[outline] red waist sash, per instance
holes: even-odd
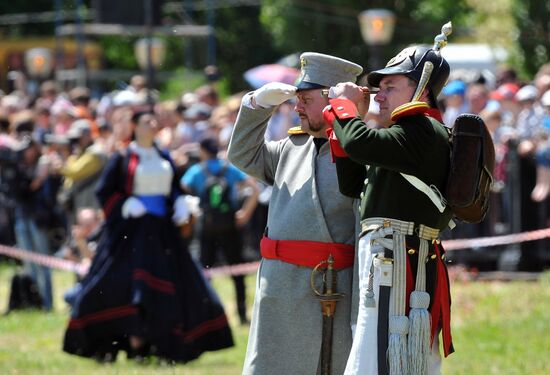
[[[353,266],[355,255],[355,250],[353,245],[342,244],[338,243],[329,243],[310,241],[284,240],[274,240],[264,236],[261,241],[260,246],[262,257],[268,259],[275,259],[295,265],[313,268],[323,261],[326,261],[331,254],[334,259],[334,268],[341,269]]]

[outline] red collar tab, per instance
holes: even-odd
[[[424,102],[416,101],[406,103],[398,107],[392,112],[391,117],[391,121],[395,122],[401,118],[409,116],[418,115],[422,115],[431,117],[440,122],[443,123],[442,115],[440,111],[435,108],[430,108],[428,104]]]
[[[430,108],[425,111],[425,115],[433,118],[438,121],[438,122],[443,123],[443,120],[442,115],[439,109],[434,108]]]

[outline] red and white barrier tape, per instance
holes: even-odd
[[[463,249],[474,247],[488,247],[516,243],[538,240],[550,237],[550,228],[541,229],[532,231],[506,235],[489,237],[485,237],[470,239],[459,239],[442,241],[445,251]]]
[[[34,263],[54,269],[69,271],[74,272],[82,276],[83,276],[88,272],[89,266],[72,261],[58,258],[54,256],[41,254],[13,247],[9,247],[4,245],[0,245],[0,254],[13,258]],[[229,275],[233,276],[249,274],[255,272],[259,266],[259,261],[254,262],[240,264],[209,268],[204,269],[205,276],[210,277]]]
[[[88,267],[72,261],[58,258],[54,256],[46,255],[17,248],[0,245],[0,254],[13,258],[21,260],[28,261],[51,268],[75,272],[80,275],[84,275],[87,273]]]
[[[254,272],[258,269],[260,262],[256,260],[255,262],[243,263],[239,264],[208,268],[204,269],[205,276],[210,277],[222,276],[229,275],[233,276],[244,275],[249,274]]]
[[[550,228],[543,229],[520,233],[499,236],[468,239],[461,239],[447,240],[443,241],[443,246],[446,251],[450,251],[475,247],[486,247],[516,243],[538,240],[550,237]],[[21,260],[28,261],[51,268],[75,272],[80,275],[86,275],[89,266],[52,256],[37,253],[26,250],[0,245],[0,254],[13,258]],[[205,275],[209,277],[246,275],[255,272],[259,266],[259,261],[204,269]]]

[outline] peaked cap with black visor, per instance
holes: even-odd
[[[361,66],[350,61],[333,56],[312,52],[306,52],[301,54],[300,58],[301,66],[301,73],[295,85],[298,91],[327,88],[343,82],[356,82],[357,78],[363,71]]]

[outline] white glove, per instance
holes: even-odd
[[[172,217],[172,221],[178,226],[183,224],[189,220],[190,215],[190,211],[187,204],[185,196],[181,196],[176,199],[173,206],[174,212]]]
[[[340,94],[340,91],[342,91],[338,88],[333,86],[329,88],[328,98],[331,99],[337,98]]]
[[[146,208],[142,202],[134,196],[127,198],[122,207],[122,218],[128,218],[130,217],[135,218],[143,216],[146,212]]]
[[[359,86],[351,82],[346,82],[344,83],[338,83],[336,86],[330,87],[328,95],[329,99],[338,98],[343,98],[348,99],[356,103],[359,99],[363,100],[365,97],[365,91]]]
[[[256,104],[264,108],[267,108],[279,105],[295,96],[297,88],[294,86],[288,84],[277,82],[271,82],[254,91],[253,96]]]

